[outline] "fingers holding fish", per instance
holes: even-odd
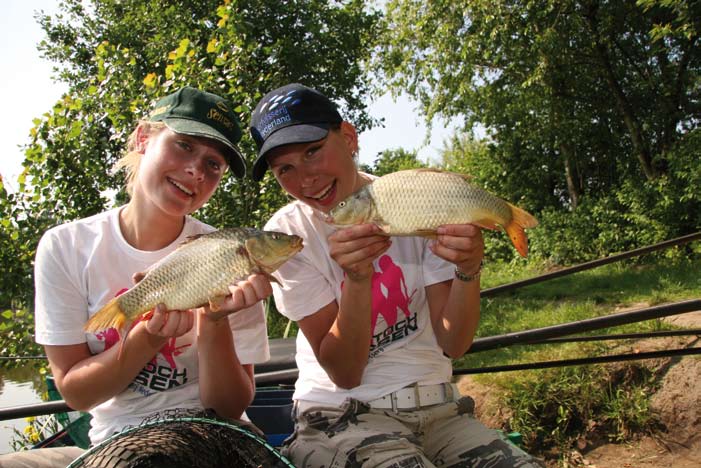
[[[272,295],[272,287],[268,278],[261,274],[252,274],[246,279],[238,282],[228,287],[231,293],[231,306],[230,313],[253,306],[258,302]]]
[[[431,250],[438,256],[454,264],[463,271],[468,272],[478,271],[484,254],[484,242],[480,228],[470,224],[454,224],[441,226],[437,230],[438,236],[436,240],[431,246]]]
[[[145,323],[146,330],[151,334],[156,336],[169,338],[182,336],[190,330],[194,324],[194,317],[191,310],[174,310],[168,311],[162,303],[156,306],[151,317]]]
[[[333,259],[346,273],[350,277],[354,279],[362,279],[371,276],[373,271],[372,262],[388,249],[391,244],[390,237],[377,234],[382,231],[374,224],[362,224],[337,231],[328,238],[330,254]]]

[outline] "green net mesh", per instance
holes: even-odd
[[[260,436],[254,428],[239,421],[223,420],[210,411],[198,412],[182,410],[160,412],[137,426],[130,428],[106,440],[88,451],[72,463],[69,468],[85,467],[90,468],[195,468],[240,467],[295,467]]]

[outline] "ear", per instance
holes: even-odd
[[[143,124],[139,124],[136,130],[136,150],[140,153],[144,153],[146,148],[147,142],[150,136],[150,132],[147,130]]]
[[[358,150],[358,136],[356,128],[349,122],[343,121],[341,124],[340,130],[341,134],[348,145],[350,149],[352,154]]]

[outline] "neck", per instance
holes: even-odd
[[[159,250],[171,244],[180,234],[184,226],[185,217],[169,217],[143,207],[132,200],[120,211],[119,218],[121,232],[127,242],[136,249],[147,251],[154,251]]]

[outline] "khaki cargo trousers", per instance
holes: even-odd
[[[302,408],[301,414],[297,414],[295,433],[286,441],[282,451],[298,468],[403,468],[426,467],[517,468],[545,467],[543,463],[520,449],[498,432],[487,428],[474,417],[474,401],[469,397],[462,397],[456,401],[410,410],[373,409],[365,403],[350,398],[340,408],[316,406]]]

